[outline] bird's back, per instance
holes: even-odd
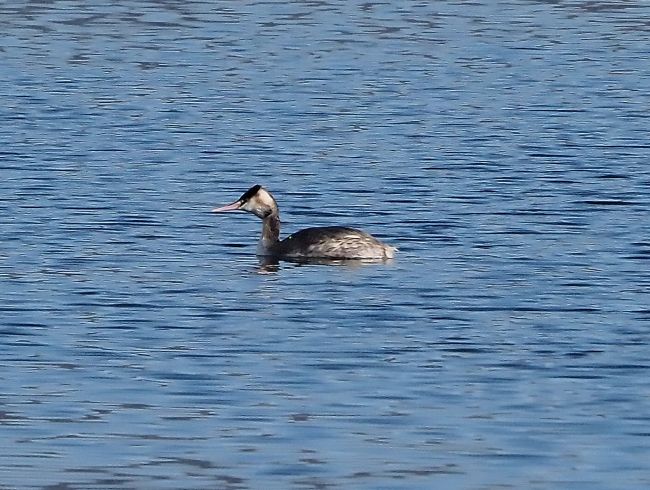
[[[275,245],[274,252],[279,256],[293,258],[320,258],[343,259],[381,259],[392,258],[396,249],[381,242],[369,234],[353,228],[336,226],[329,227],[316,227],[304,229],[291,235]]]

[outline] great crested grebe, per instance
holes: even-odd
[[[266,189],[259,185],[255,185],[243,194],[239,199],[232,203],[212,210],[212,212],[222,212],[240,210],[246,211],[255,215],[263,220],[262,232],[257,251],[257,255],[291,259],[392,259],[397,249],[381,242],[369,234],[353,228],[336,226],[307,228],[293,234],[283,240],[279,239],[280,229],[279,208],[274,198]]]

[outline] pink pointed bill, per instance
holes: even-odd
[[[222,212],[238,210],[239,209],[241,204],[239,201],[236,201],[232,203],[221,207],[212,209],[212,212]]]

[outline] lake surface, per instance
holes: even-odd
[[[650,487],[650,69],[650,3],[638,1],[532,1],[324,2],[7,2],[0,5],[0,334],[0,489],[402,489],[644,489]],[[260,221],[247,214],[212,215],[210,208],[230,202],[256,183],[267,185],[280,202],[284,235],[307,226],[345,224],[366,229],[401,250],[391,263],[330,265],[281,263],[267,268],[254,256]]]

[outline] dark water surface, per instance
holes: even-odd
[[[0,488],[72,489],[293,488],[610,489],[650,488],[650,72],[650,3],[638,1],[325,2],[4,2],[0,7],[0,432]],[[401,249],[397,259],[385,265],[281,265],[261,268],[254,253],[260,222],[246,215],[211,216],[211,207],[231,201],[255,182],[267,185],[280,201],[285,233],[310,225],[346,224],[362,227]]]

